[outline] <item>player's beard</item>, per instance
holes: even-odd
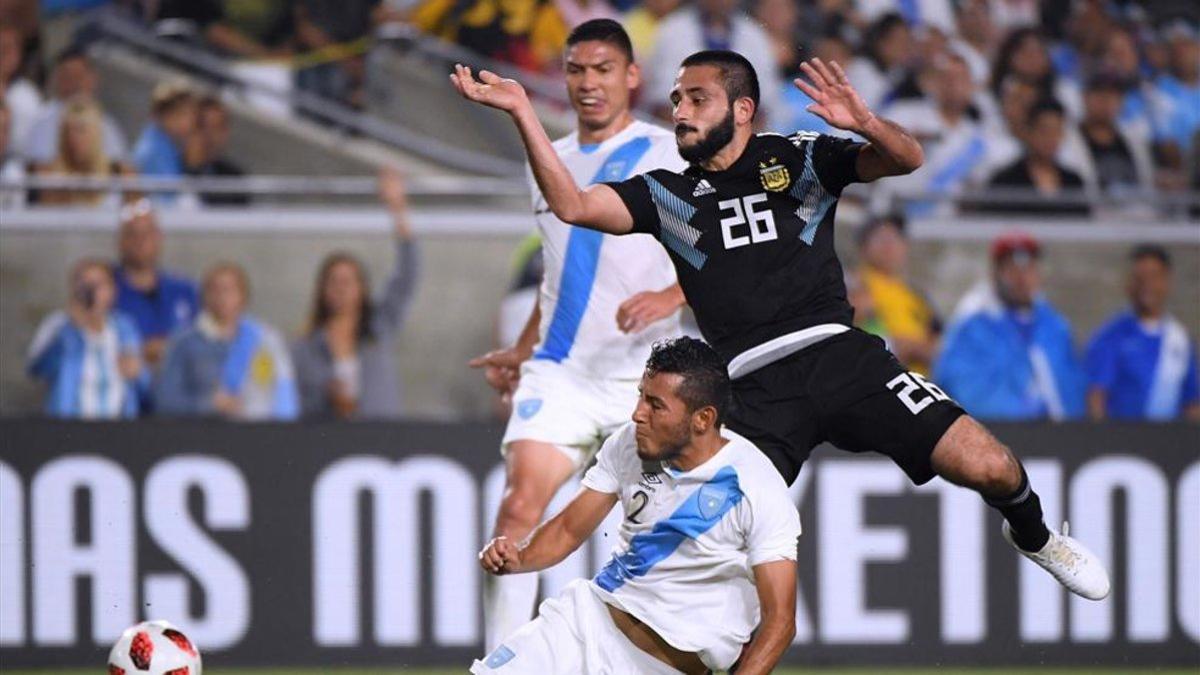
[[[721,122],[710,129],[707,134],[693,145],[685,146],[677,141],[678,149],[680,156],[691,164],[699,164],[709,160],[733,140],[735,124],[732,107],[730,107],[725,118]],[[681,126],[677,125],[676,130],[678,135]]]
[[[649,451],[639,446],[636,451],[641,460],[667,462],[679,457],[691,442],[690,423],[686,421],[668,432],[668,438],[662,440],[655,451]]]

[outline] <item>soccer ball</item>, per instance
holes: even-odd
[[[108,675],[201,675],[202,667],[200,653],[189,638],[167,621],[157,620],[140,623],[125,630],[110,651],[108,662]]]

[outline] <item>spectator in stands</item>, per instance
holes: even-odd
[[[1161,75],[1155,83],[1158,105],[1155,112],[1156,124],[1155,145],[1164,166],[1173,171],[1183,171],[1185,160],[1192,152],[1197,133],[1200,129],[1200,38],[1195,27],[1182,21],[1174,22],[1165,32],[1169,47],[1169,72]]]
[[[93,419],[131,418],[137,415],[138,390],[147,382],[140,356],[141,342],[135,324],[114,309],[115,292],[111,270],[105,261],[87,258],[74,263],[69,277],[70,295],[67,308],[53,313],[40,323],[28,352],[27,369],[32,377],[46,382],[49,386],[44,408],[46,413],[55,417]]]
[[[1084,186],[1082,177],[1065,167],[1056,159],[1065,134],[1065,111],[1057,101],[1047,99],[1033,105],[1028,114],[1022,142],[1024,153],[1018,160],[993,175],[988,183],[989,188],[1012,189],[1029,189],[1037,194],[1023,199],[997,194],[998,199],[987,206],[986,210],[1016,213],[1047,214],[1053,213],[1087,215],[1089,211],[1086,203],[1055,201],[1063,197],[1079,199]]]
[[[59,152],[59,142],[62,116],[68,101],[83,98],[94,102],[99,83],[94,67],[86,53],[80,48],[70,47],[57,57],[51,77],[52,98],[45,103],[31,126],[28,136],[18,141],[21,153],[28,161],[39,164],[47,164],[53,161]],[[104,153],[115,162],[125,162],[129,156],[125,137],[117,123],[101,107]]]
[[[1171,258],[1165,248],[1157,245],[1138,245],[1130,254],[1130,267],[1127,289],[1131,307],[1118,313],[1096,332],[1088,346],[1086,360],[1089,387],[1087,401],[1089,414],[1093,419],[1168,420],[1184,417],[1200,421],[1200,390],[1198,386],[1196,350],[1181,322],[1166,311],[1171,288]]]
[[[159,83],[152,92],[151,105],[151,118],[143,129],[134,149],[134,162],[138,171],[146,176],[181,177],[186,171],[185,150],[197,128],[197,96],[187,83],[172,80]],[[155,196],[156,201],[166,204],[175,202],[175,194],[165,193]]]
[[[1119,26],[1109,30],[1103,51],[1100,55],[1093,74],[1104,74],[1115,80],[1122,88],[1122,100],[1119,117],[1122,127],[1141,142],[1147,142],[1151,135],[1151,100],[1154,96],[1152,87],[1142,83],[1142,63],[1137,35],[1131,26]]]
[[[798,74],[801,55],[798,40],[800,9],[793,0],[757,0],[753,5],[753,17],[762,25],[768,36],[781,85],[786,89],[796,89],[791,84],[791,80]],[[838,62],[848,64],[849,60]]]
[[[653,52],[659,33],[659,28],[662,21],[682,4],[682,0],[645,0],[636,5],[623,16],[622,23],[630,37],[636,58],[640,61],[647,58]]]
[[[970,69],[973,82],[978,86],[985,86],[990,80],[991,64],[995,54],[999,35],[989,11],[989,0],[962,0],[956,4],[956,35],[951,41],[951,48],[966,60]]]
[[[101,179],[115,177],[128,173],[127,168],[106,154],[103,141],[103,119],[101,110],[91,99],[77,98],[67,103],[60,116],[61,124],[56,155],[50,163],[34,166],[37,174],[51,176],[96,178]],[[50,205],[105,206],[114,208],[120,201],[120,193],[92,190],[38,190],[33,201],[39,204]]]
[[[991,90],[997,99],[1002,97],[1004,84],[1011,78],[1036,87],[1039,98],[1053,98],[1059,101],[1074,115],[1080,108],[1078,90],[1067,81],[1056,77],[1043,33],[1037,28],[1021,28],[1009,33],[1001,43],[991,73]]]
[[[1068,321],[1054,309],[1041,294],[1040,245],[1028,235],[1012,234],[999,237],[992,245],[993,284],[980,300],[958,314],[946,333],[944,348],[934,367],[934,379],[971,414],[984,419],[1032,420],[1043,419],[1061,420],[1079,417],[1084,411],[1084,377],[1076,356]]]
[[[244,175],[243,171],[237,164],[226,158],[225,153],[229,143],[230,133],[229,113],[223,102],[215,96],[205,96],[198,102],[197,130],[188,141],[186,165],[190,174],[203,176],[236,177]],[[200,196],[204,204],[217,205],[246,205],[249,201],[249,195],[237,193],[205,193]]]
[[[161,363],[168,338],[183,329],[192,325],[198,311],[199,299],[195,283],[184,276],[166,271],[161,266],[163,236],[150,201],[142,198],[121,208],[117,242],[118,262],[113,269],[117,292],[116,307],[134,321],[143,339],[143,359],[153,368]]]
[[[1151,189],[1153,185],[1153,167],[1148,143],[1129,134],[1127,126],[1118,123],[1124,92],[1123,82],[1111,76],[1100,74],[1089,78],[1084,93],[1084,116],[1077,129],[1067,135],[1067,150],[1069,155],[1077,158],[1085,184],[1093,185],[1112,196],[1118,196],[1140,189]]]
[[[248,278],[240,266],[230,263],[219,263],[208,270],[203,283],[203,310],[192,327],[170,340],[155,391],[156,410],[160,414],[170,416],[213,416],[241,420],[290,420],[298,417],[299,405],[292,364],[285,343],[274,329],[245,311],[250,295]]]
[[[694,4],[682,8],[666,18],[660,26],[660,34],[671,38],[659,40],[646,69],[647,79],[642,102],[663,120],[670,119],[669,92],[679,71],[680,63],[692,53],[707,49],[731,49],[745,56],[755,69],[760,85],[760,110],[755,123],[765,129],[772,128],[783,111],[776,65],[768,35],[753,19],[740,10],[737,0],[697,0]]]
[[[847,299],[854,310],[853,324],[864,331],[877,336],[884,340],[890,351],[894,347],[891,342],[885,326],[877,313],[874,298],[863,282],[861,276],[854,271],[846,270],[843,276],[847,291]]]
[[[27,172],[24,162],[13,151],[12,138],[12,113],[4,98],[0,96],[0,180],[7,181],[22,181],[26,176]],[[25,205],[25,189],[6,190],[0,189],[0,208],[7,209],[16,209]]]
[[[302,408],[305,416],[346,419],[395,417],[401,415],[402,405],[397,369],[394,359],[394,340],[402,325],[412,298],[418,273],[418,253],[408,224],[407,199],[402,180],[396,172],[388,170],[380,174],[380,193],[394,221],[396,265],[380,296],[373,301],[364,265],[349,253],[330,254],[322,263],[316,280],[309,333],[293,345],[293,355],[296,362]]]
[[[169,20],[176,23],[181,21],[190,23],[191,32],[221,53],[235,58],[246,59],[282,58],[291,56],[294,38],[294,2],[290,0],[167,0],[160,2],[135,2],[134,10],[144,22],[155,24]]]
[[[29,133],[42,105],[41,96],[36,86],[22,75],[23,56],[22,49],[23,40],[20,31],[14,26],[0,25],[0,88],[9,110],[12,128],[10,132],[13,138],[22,139]]]
[[[901,16],[895,12],[879,17],[865,32],[860,45],[862,54],[853,60],[846,69],[848,78],[870,108],[883,109],[891,100],[890,95],[897,85],[907,77],[914,54],[914,42],[911,31]]]
[[[363,106],[363,87],[365,76],[364,42],[372,27],[374,11],[379,0],[297,0],[295,4],[296,39],[300,50],[316,57],[318,63],[300,68],[295,75],[298,88],[328,99],[357,107]]]
[[[922,70],[921,85],[931,93],[922,99],[905,99],[894,104],[888,111],[889,118],[908,129],[921,143],[925,153],[925,163],[919,170],[888,184],[882,184],[877,194],[908,190],[943,195],[955,194],[971,183],[981,182],[987,156],[989,139],[980,120],[980,114],[973,104],[975,89],[967,61],[957,54],[947,53]],[[912,215],[923,215],[933,211],[938,205],[928,202],[908,204],[907,212]]]
[[[927,374],[937,350],[941,331],[941,322],[936,312],[921,292],[914,288],[906,279],[909,249],[904,218],[898,215],[889,215],[875,218],[863,225],[858,234],[858,248],[860,261],[859,280],[871,299],[871,305],[889,340],[889,346],[903,364],[910,369]]]
[[[863,19],[869,23],[889,14],[899,15],[910,28],[923,30],[931,28],[945,34],[954,33],[954,16],[951,0],[856,0],[855,4]]]
[[[798,130],[815,131],[821,133],[830,133],[841,136],[852,135],[845,131],[835,129],[823,119],[809,111],[808,107],[815,102],[794,84],[790,78],[781,84],[783,93],[784,113],[778,117],[778,124],[773,123],[775,130],[781,133],[793,133]],[[826,63],[835,62],[839,64],[847,64],[852,62],[852,50],[844,38],[837,34],[829,34],[818,37],[812,45],[812,54]]]

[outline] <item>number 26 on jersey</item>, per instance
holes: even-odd
[[[773,215],[766,203],[768,198],[764,192],[744,197],[720,201],[717,205],[723,216],[727,212],[733,212],[728,217],[724,217],[720,222],[724,246],[728,250],[751,244],[761,243],[777,239],[778,235]]]

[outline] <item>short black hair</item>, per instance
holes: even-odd
[[[616,47],[627,56],[630,63],[634,63],[634,54],[632,45],[629,35],[620,23],[611,19],[602,18],[589,20],[575,27],[567,37],[565,45],[568,48],[581,42],[596,41],[608,43]]]
[[[724,418],[731,398],[731,385],[725,363],[712,347],[701,340],[685,336],[657,341],[652,347],[651,354],[646,365],[646,373],[651,376],[662,373],[682,375],[683,380],[676,393],[687,405],[690,412],[709,406],[714,407],[717,413],[716,422],[718,426]]]
[[[1056,114],[1061,117],[1065,117],[1065,108],[1058,100],[1052,97],[1047,96],[1039,99],[1030,107],[1026,115],[1026,124],[1032,124],[1042,115],[1048,113]]]
[[[739,98],[750,98],[754,105],[754,113],[758,112],[760,100],[760,88],[756,72],[750,61],[738,53],[727,50],[704,50],[693,54],[684,59],[680,68],[707,65],[716,67],[720,70],[730,106]]]
[[[1160,245],[1151,243],[1141,243],[1134,246],[1131,250],[1129,256],[1129,261],[1135,263],[1145,258],[1151,258],[1157,260],[1167,269],[1171,269],[1172,265],[1171,257],[1166,248]]]

